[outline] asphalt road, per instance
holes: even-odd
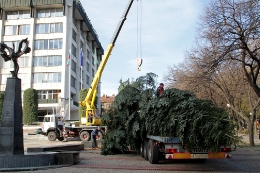
[[[32,171],[23,171],[23,173],[31,172],[40,173],[42,172],[47,173],[81,173],[85,172],[98,173],[105,173],[109,172],[114,173],[120,172],[125,173],[141,173],[152,172],[161,173],[176,172],[174,173],[199,172],[207,173],[214,172],[234,172],[238,173],[239,172],[243,173],[248,172],[260,172],[260,141],[256,135],[255,140],[256,146],[252,147],[246,146],[248,140],[248,136],[244,135],[243,138],[245,143],[240,146],[234,151],[232,153],[232,158],[228,159],[215,159],[207,160],[203,163],[192,161],[161,161],[157,164],[151,164],[147,161],[138,155],[133,153],[129,154],[120,154],[114,155],[104,156],[100,154],[100,150],[94,150],[86,148],[80,152],[80,163],[67,167],[53,167],[46,169],[38,169],[32,168]],[[24,130],[24,142],[25,152],[28,147],[49,146],[57,146],[75,144],[81,144],[81,141],[73,140],[67,142],[53,141],[55,142],[48,141],[47,137],[40,135],[27,135],[34,132],[31,130]]]

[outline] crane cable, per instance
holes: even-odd
[[[141,71],[141,66],[143,61],[142,58],[142,52],[141,35],[142,19],[142,2],[141,2],[142,0],[137,0],[137,42],[136,55],[136,62],[138,67],[138,71]],[[140,19],[140,28],[139,25],[139,5],[140,7],[140,14],[141,12],[140,16],[141,14]],[[140,51],[139,49],[140,46]],[[137,57],[140,56],[139,58]],[[140,29],[140,33],[139,31]],[[139,4],[138,2],[139,1]]]

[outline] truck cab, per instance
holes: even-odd
[[[64,124],[63,121],[63,116],[61,115],[56,114],[52,114],[50,115],[45,115],[43,120],[42,127],[42,134],[48,136],[48,139],[51,141],[55,141],[57,139],[61,141],[63,140],[63,138],[62,133]]]

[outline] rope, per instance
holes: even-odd
[[[141,34],[142,20],[142,0],[138,0],[137,0],[137,20],[136,18],[137,22],[137,28],[136,32],[137,34],[136,47],[137,45],[136,52],[136,58],[138,58],[142,60],[142,46],[141,42],[142,42],[141,38]],[[140,13],[141,13],[139,18],[139,5],[140,7]],[[140,66],[142,65],[138,66],[138,70],[140,71]],[[139,19],[140,17],[140,21],[139,23]],[[140,22],[140,26],[139,28],[139,24]],[[140,51],[139,49],[140,46]],[[138,2],[139,1],[139,4]],[[139,56],[141,57],[138,57]]]

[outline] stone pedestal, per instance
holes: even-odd
[[[8,78],[7,81],[5,95],[3,105],[2,113],[2,117],[0,129],[0,155],[17,155],[24,154],[23,135],[22,114],[22,109],[21,88],[21,80],[17,78],[13,77],[15,78]]]

